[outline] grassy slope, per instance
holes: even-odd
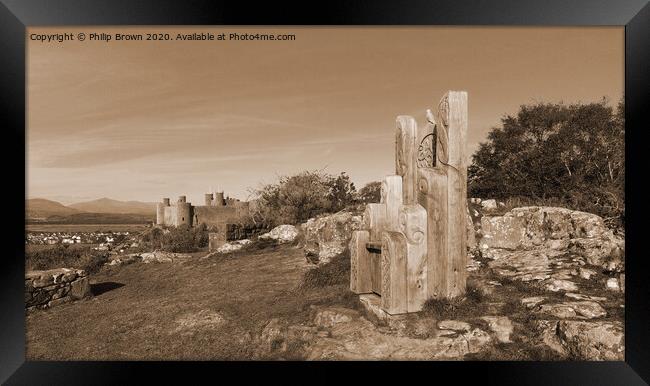
[[[326,285],[320,280],[301,286],[303,274],[307,270],[302,249],[291,246],[269,247],[259,250],[251,250],[233,255],[190,260],[183,262],[156,264],[135,264],[107,269],[92,277],[93,289],[97,292],[119,285],[124,285],[96,295],[93,299],[64,304],[44,311],[33,312],[27,316],[27,359],[72,360],[151,360],[254,359],[256,344],[250,338],[258,335],[271,318],[278,317],[295,324],[307,321],[311,304],[353,303],[355,298],[339,280],[324,280],[334,284]],[[227,322],[220,326],[200,325],[201,316],[218,312]],[[200,324],[193,328],[181,328],[182,320],[195,321]],[[347,276],[345,259],[341,261],[343,267],[335,270]]]

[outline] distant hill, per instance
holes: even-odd
[[[40,198],[26,199],[26,217],[29,219],[44,219],[51,216],[65,216],[80,213],[78,209],[68,207],[58,202]]]
[[[156,203],[133,201],[120,201],[107,198],[102,198],[95,200],[72,204],[68,207],[84,212],[115,214],[138,214],[150,216],[154,216],[156,212]]]

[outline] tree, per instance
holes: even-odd
[[[354,184],[346,174],[344,171],[336,177],[327,176],[326,180],[330,190],[329,195],[331,206],[330,210],[334,212],[340,211],[349,205],[355,202],[356,193],[356,189]]]
[[[375,181],[367,184],[359,190],[359,201],[365,204],[372,203],[379,203],[381,198],[381,182]]]
[[[615,112],[604,99],[597,103],[564,105],[560,103],[543,103],[521,106],[516,116],[503,117],[501,127],[494,128],[488,135],[488,141],[480,144],[473,157],[473,163],[468,169],[468,189],[473,196],[505,199],[516,196],[542,201],[550,199],[556,199],[575,209],[593,212],[611,219],[624,220],[624,105],[621,100]]]
[[[304,171],[294,175],[280,177],[276,183],[267,184],[252,190],[255,216],[260,220],[272,224],[297,224],[323,213],[329,213],[338,211],[355,202],[356,190],[354,185],[345,173],[335,176],[319,171]]]

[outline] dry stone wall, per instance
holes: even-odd
[[[90,284],[86,272],[83,270],[66,268],[58,268],[50,270],[27,272],[25,276],[25,305],[28,310],[46,308],[70,301],[85,298],[91,296]]]

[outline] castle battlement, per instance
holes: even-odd
[[[224,192],[216,192],[204,194],[204,205],[198,206],[193,205],[186,200],[186,196],[179,196],[176,202],[171,203],[169,198],[163,198],[161,202],[157,204],[156,225],[177,226],[183,225],[194,226],[202,224],[209,226],[215,226],[219,224],[232,223],[238,223],[249,214],[249,203],[228,197],[224,197]]]

